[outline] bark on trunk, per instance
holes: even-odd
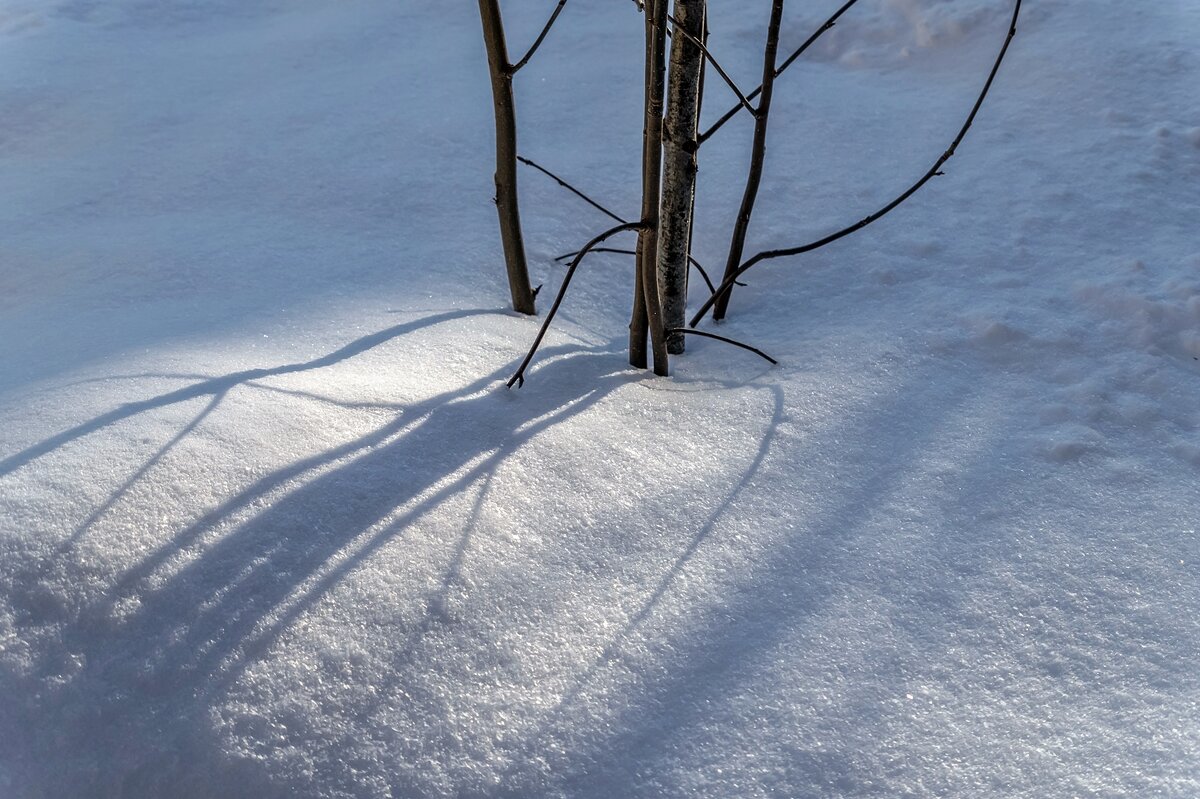
[[[534,293],[529,279],[519,211],[517,184],[517,165],[516,126],[512,84],[513,69],[508,60],[507,46],[498,0],[478,0],[488,61],[494,105],[496,152],[495,197],[513,307],[518,312],[533,315],[535,311]]]
[[[658,275],[664,325],[668,329],[682,328],[685,323],[687,284],[697,165],[697,134],[703,54],[689,36],[675,35],[672,42],[664,135],[664,163],[658,249]],[[704,36],[705,0],[675,0],[673,17],[679,26],[698,41]],[[685,335],[677,332],[667,336],[667,349],[670,354],[682,354],[685,348]]]
[[[750,167],[743,198],[732,237],[724,278],[728,279],[739,268],[744,249],[748,228],[761,181],[765,156],[767,129],[776,72],[776,59],[784,0],[773,0],[772,9],[765,48],[761,99],[755,115],[755,126]],[[719,321],[725,317],[733,287],[730,285],[714,304],[713,319]]]
[[[663,113],[665,80],[665,53],[667,0],[649,0],[646,5],[645,119],[643,145],[643,188],[642,221],[645,226],[639,234],[634,312],[630,327],[630,364],[644,368],[646,364],[646,330],[650,336],[655,375],[665,376],[669,373],[668,360],[657,277],[658,232],[661,185]]]

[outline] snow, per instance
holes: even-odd
[[[522,390],[502,388],[539,324],[508,312],[491,185],[491,104],[475,9],[428,2],[0,0],[0,689],[0,796],[258,797],[621,796],[1194,797],[1200,795],[1200,394],[1200,195],[1200,7],[1186,1],[1048,0],[1029,4],[988,104],[944,175],[883,221],[824,250],[751,270],[721,330],[780,359],[778,368],[715,341],[692,339],[666,379],[628,369],[624,355],[631,259],[605,254],[585,263]],[[966,113],[1007,26],[1008,0],[862,0],[777,86],[768,165],[749,247],[794,246],[873,212],[933,164]],[[640,18],[632,4],[575,1],[516,83],[522,150],[627,216],[638,204]],[[696,255],[714,270],[722,261],[743,180],[751,124],[739,117],[702,149]],[[606,219],[529,170],[520,184],[533,279],[555,289],[563,271],[550,260],[600,231]],[[714,3],[712,45],[742,86],[753,86],[767,9]],[[506,3],[512,50],[534,37],[552,4]],[[803,39],[838,3],[793,4],[783,47]],[[714,81],[705,111],[713,119],[731,100]]]

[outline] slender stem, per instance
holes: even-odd
[[[639,222],[621,224],[607,230],[595,237],[584,246],[570,264],[556,297],[532,345],[516,371],[506,384],[510,389],[515,383],[519,387],[523,385],[525,372],[539,347],[564,298],[574,273],[584,257],[606,239],[618,233],[628,230],[640,229],[643,225]]]
[[[756,354],[769,362],[773,365],[777,365],[778,361],[759,349],[731,338],[705,331],[696,330],[689,328],[673,328],[667,330],[668,334],[683,334],[694,335],[721,341],[746,350]]]
[[[517,161],[516,124],[511,75],[508,70],[506,40],[498,0],[479,0],[479,4],[492,87],[495,126],[496,168],[494,179],[496,192],[495,200],[513,307],[518,312],[533,315],[536,310],[533,290],[530,283],[520,219],[517,183]]]
[[[756,115],[750,165],[742,201],[732,234],[725,272],[726,277],[735,272],[740,263],[750,222],[760,185],[765,162],[766,140],[774,86],[776,61],[784,0],[773,0],[771,17],[769,22],[763,61],[762,95]],[[725,316],[732,291],[732,286],[721,294],[714,308],[714,320],[719,321]]]
[[[914,194],[935,176],[942,175],[941,167],[953,156],[972,125],[992,85],[1015,34],[1022,0],[1015,0],[1013,14],[1007,35],[985,83],[966,120],[949,147],[920,179],[893,200],[874,213],[849,226],[815,241],[797,247],[763,251],[750,258],[732,273],[726,276],[721,285],[703,304],[689,323],[690,327],[695,327],[720,296],[732,286],[734,280],[762,261],[805,253],[825,246],[857,231],[878,220],[896,208]]]
[[[773,73],[776,79],[818,39],[836,24],[837,20],[859,0],[848,0],[809,37],[805,42],[783,61]],[[698,137],[698,141],[701,145],[742,109],[743,105],[739,104],[734,106]],[[762,83],[746,96],[750,101],[755,98],[764,90]]]
[[[530,48],[520,60],[509,67],[508,72],[511,76],[527,64],[530,59],[540,46],[557,19],[563,8],[568,0],[560,0],[538,36]]]
[[[638,277],[653,356],[653,370],[656,375],[665,376],[669,374],[668,356],[658,283],[657,250],[661,188],[663,125],[666,61],[665,57],[667,0],[653,0],[647,6],[652,10],[646,14],[646,61],[645,114],[642,167],[643,183],[642,211],[639,241]],[[631,363],[635,360],[633,350],[640,337],[631,331]],[[640,314],[635,313],[635,321],[640,322]]]

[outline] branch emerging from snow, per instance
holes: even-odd
[[[582,248],[570,264],[558,293],[530,349],[516,371],[506,384],[509,389],[515,384],[519,387],[524,384],[524,373],[532,360],[563,300],[575,271],[585,256],[603,241],[618,233],[630,230],[641,230],[645,225],[641,222],[627,222],[607,230],[595,237]]]
[[[914,194],[934,177],[944,174],[940,169],[953,156],[972,125],[994,81],[1016,31],[1022,0],[1016,0],[1011,21],[1007,35],[985,83],[966,120],[948,148],[922,177],[897,197],[874,213],[849,226],[815,241],[796,247],[762,251],[747,260],[736,270],[728,275],[717,291],[712,294],[700,308],[688,324],[694,328],[723,293],[729,291],[735,279],[762,261],[801,254],[823,247],[855,232],[878,220],[896,208]]]

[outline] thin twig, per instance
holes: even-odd
[[[621,217],[554,173],[528,158],[518,155],[517,160],[545,174],[561,186],[582,199],[590,205],[619,223],[625,223],[629,221]],[[715,287],[705,269],[690,253],[688,259],[690,264],[699,272],[711,291],[715,291]],[[557,261],[562,261],[575,257],[580,251],[573,251],[553,258]],[[616,251],[605,248],[593,248],[597,252],[614,252]],[[746,285],[740,282],[736,285]],[[631,250],[629,254],[633,254]]]
[[[557,19],[563,8],[568,0],[560,0],[538,36],[530,48],[526,53],[519,61],[508,68],[508,74],[513,75],[526,65],[535,52],[540,46]]]
[[[602,247],[596,247],[592,249],[592,253],[609,253],[629,255],[635,255],[637,251],[629,249]],[[557,261],[565,260],[569,258],[573,258],[580,251],[576,251],[554,259]]]
[[[595,208],[616,221],[622,223],[627,221],[599,203],[560,177],[539,164],[525,157],[518,155],[516,160],[541,172],[557,182],[562,187],[573,193]]]
[[[727,276],[717,291],[708,298],[689,323],[692,328],[696,326],[722,293],[727,292],[735,279],[760,262],[771,259],[802,254],[827,245],[859,230],[876,221],[897,207],[914,194],[934,177],[944,174],[940,169],[955,153],[974,121],[992,85],[1016,31],[1022,0],[1015,0],[1013,15],[1007,35],[986,81],[965,122],[949,147],[920,179],[896,198],[877,211],[852,225],[815,241],[797,247],[763,251],[744,262],[737,270]]]
[[[561,304],[576,269],[585,256],[594,248],[612,235],[629,230],[641,230],[644,223],[638,222],[622,224],[607,230],[592,239],[577,255],[570,265],[557,295],[530,349],[514,374],[507,382],[508,389],[515,384],[522,387],[524,380],[524,373],[532,360]]]
[[[859,0],[847,0],[844,5],[840,8],[828,19],[798,48],[776,68],[773,76],[777,78],[795,61],[818,39],[836,24],[837,20]],[[702,144],[727,122],[739,112],[743,106],[739,104],[734,106],[698,137],[698,144]],[[764,86],[760,85],[746,96],[748,100],[754,100],[762,91]]]
[[[773,365],[777,365],[778,361],[757,348],[730,338],[705,331],[701,331],[688,328],[672,328],[667,330],[668,335],[677,333],[682,334],[696,335],[721,341],[749,351],[761,357],[769,362]]]
[[[705,59],[711,64],[739,100],[739,107],[743,107],[753,115],[757,115],[757,109],[750,104],[749,100],[715,58],[705,44],[698,38],[688,31],[671,15],[667,15],[667,20],[674,26],[674,30],[680,33],[700,50]]]

